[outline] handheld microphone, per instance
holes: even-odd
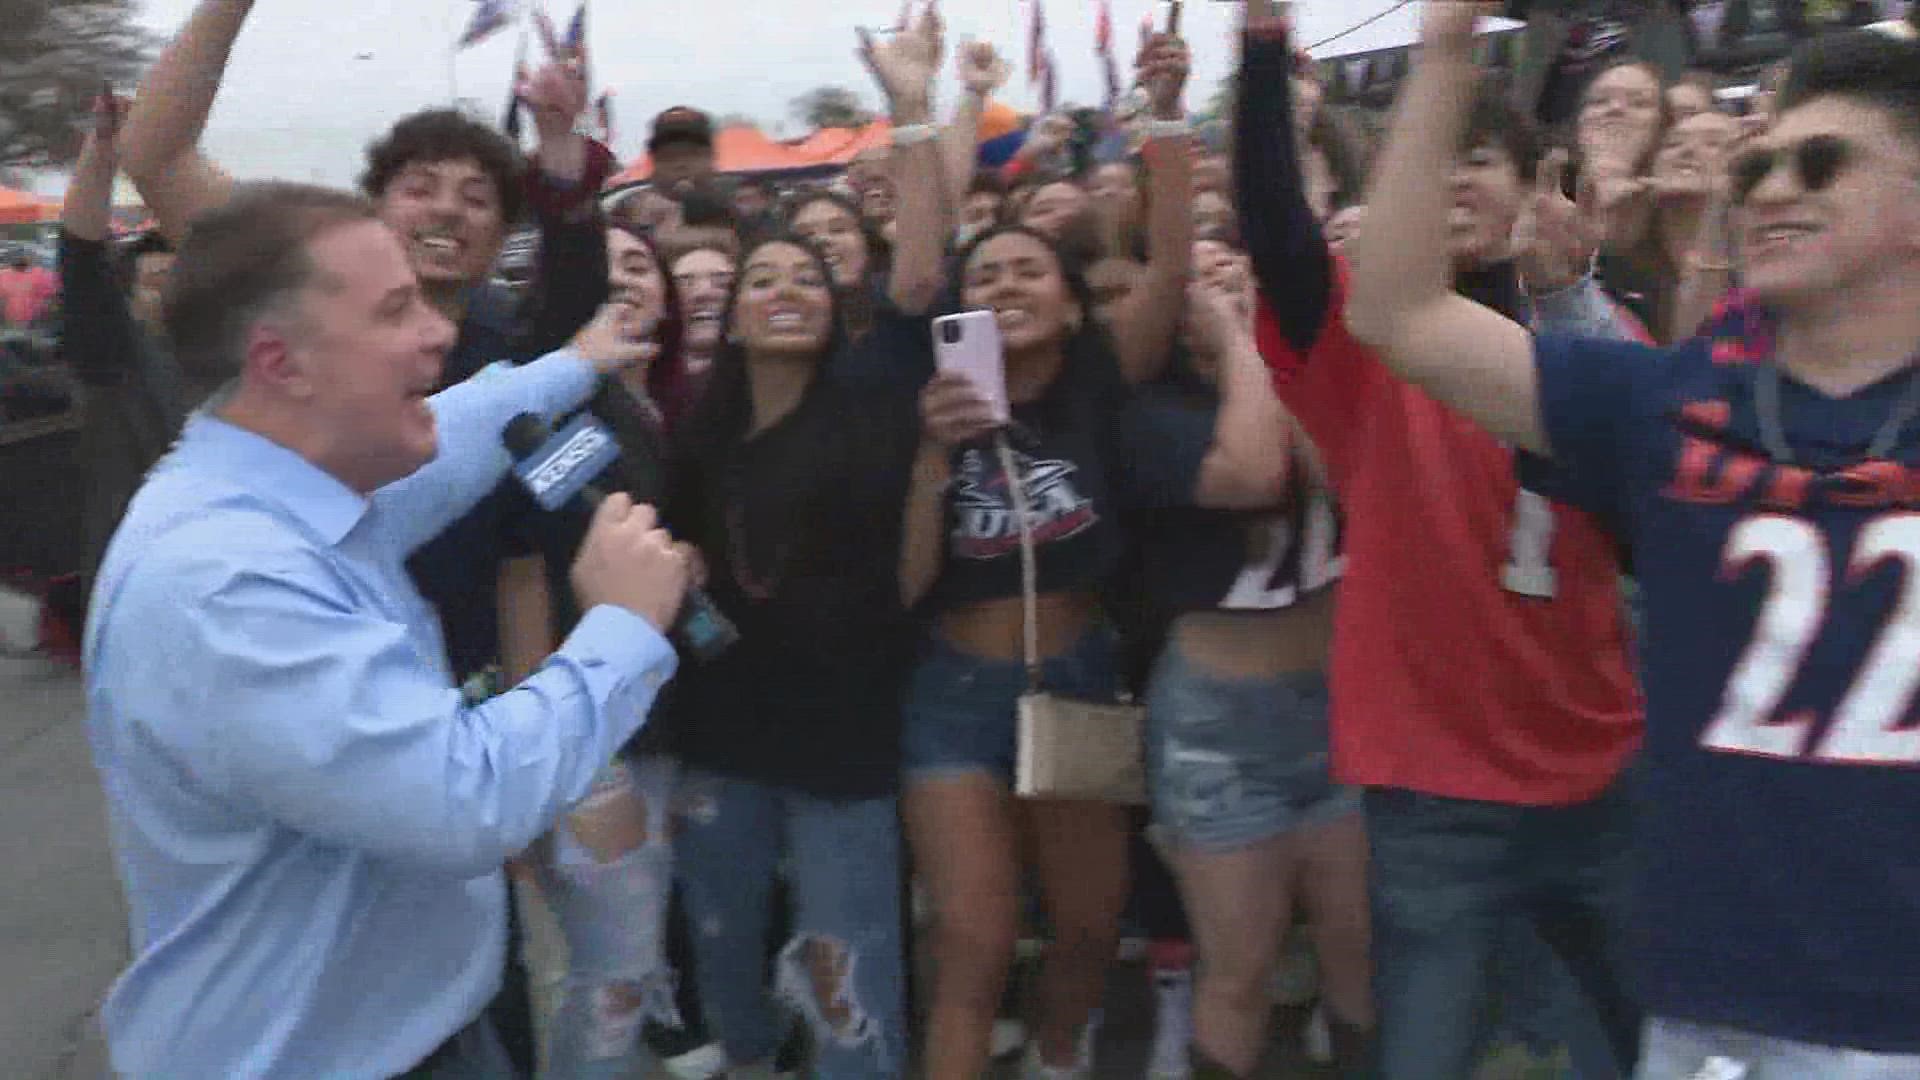
[[[538,415],[523,412],[512,419],[502,432],[502,441],[513,458],[515,476],[543,510],[554,512],[573,502],[591,514],[606,494],[592,482],[622,454],[618,440],[589,414],[581,414],[555,434]],[[677,648],[703,661],[719,655],[739,640],[738,630],[699,587],[690,585],[679,614],[667,635]]]

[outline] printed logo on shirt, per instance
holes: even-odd
[[[1007,482],[993,453],[970,449],[964,454],[952,489],[955,518],[950,545],[954,556],[985,561],[1019,551],[1020,531]],[[1030,529],[1036,546],[1067,539],[1086,530],[1098,521],[1091,499],[1082,494],[1073,483],[1079,467],[1065,460],[1033,458],[1016,449],[1012,453],[1015,467],[1023,479]]]

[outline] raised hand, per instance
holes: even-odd
[[[1585,207],[1567,198],[1561,191],[1569,159],[1565,150],[1553,150],[1541,164],[1536,175],[1534,190],[1526,201],[1514,231],[1514,255],[1529,290],[1538,293],[1558,291],[1576,283],[1587,273],[1596,247],[1597,235],[1592,216],[1593,182],[1583,179],[1581,190]]]
[[[1155,34],[1144,42],[1136,62],[1137,82],[1146,89],[1155,116],[1164,119],[1184,118],[1184,92],[1190,71],[1191,60],[1187,46],[1179,37],[1169,34]]]
[[[588,102],[588,90],[583,66],[577,58],[564,56],[555,58],[518,83],[516,93],[532,112],[535,126],[543,144],[571,135]]]
[[[958,64],[957,73],[966,92],[977,97],[987,97],[1004,86],[1010,76],[1010,66],[997,52],[989,41],[971,41],[962,45],[957,55]]]
[[[906,123],[924,123],[931,111],[932,84],[944,54],[944,26],[935,4],[929,2],[917,17],[908,19],[894,36],[879,42],[864,28],[859,29],[860,46],[858,54],[887,96],[895,121]]]

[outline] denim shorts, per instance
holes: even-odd
[[[908,781],[986,774],[1011,784],[1015,766],[1018,697],[1027,691],[1027,675],[1022,661],[984,658],[960,651],[935,635],[925,648],[911,678],[905,704],[902,743],[902,769]],[[1118,687],[1116,652],[1112,635],[1102,627],[1088,631],[1066,654],[1042,661],[1042,688],[1049,692],[1086,700],[1113,701]]]
[[[1195,666],[1175,644],[1168,644],[1157,663],[1148,695],[1147,770],[1155,824],[1177,847],[1208,853],[1233,852],[1300,828],[1327,823],[1359,811],[1359,790],[1335,784],[1330,771],[1327,680],[1321,672],[1296,672],[1276,676],[1230,677],[1211,674]]]

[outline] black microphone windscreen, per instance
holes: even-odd
[[[523,460],[542,447],[552,434],[549,425],[536,414],[528,412],[516,415],[502,431],[502,441],[515,460]]]

